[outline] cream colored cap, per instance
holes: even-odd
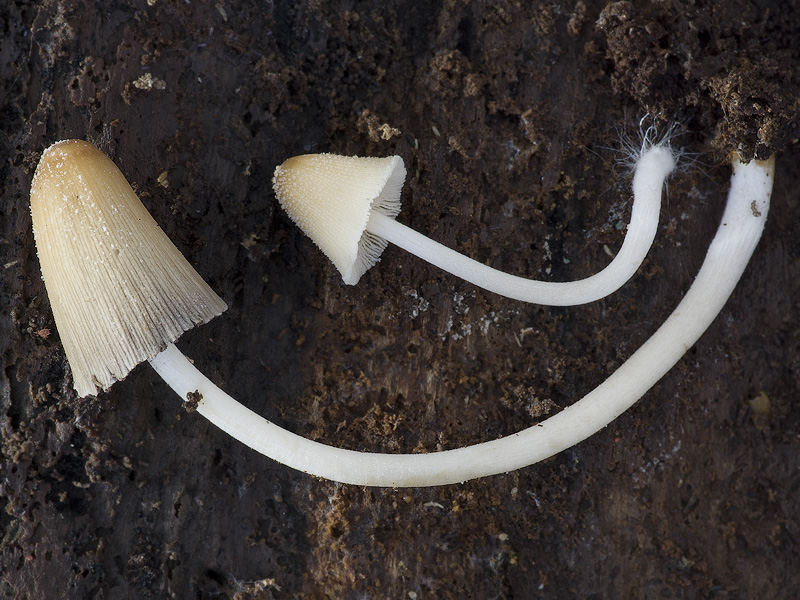
[[[354,285],[367,270],[376,263],[387,245],[387,241],[365,230],[372,209],[394,218],[400,211],[400,193],[407,173],[401,157],[395,156],[383,158],[348,157],[330,154],[296,156],[287,160],[274,171],[273,186],[278,200],[293,221],[304,231],[335,265],[341,273],[345,283]]]
[[[125,377],[138,363],[152,358],[187,330],[222,313],[227,307],[190,265],[148,213],[121,172],[106,155],[89,143],[79,140],[65,140],[52,145],[44,151],[31,184],[31,210],[34,234],[43,276],[58,331],[73,373],[74,385],[79,396],[93,395]]]

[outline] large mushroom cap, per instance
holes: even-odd
[[[383,158],[348,157],[330,154],[294,156],[276,168],[273,180],[274,190],[281,205],[291,218],[314,242],[336,266],[347,284],[356,284],[363,273],[376,263],[388,243],[366,230],[371,210],[376,210],[393,218],[400,212],[400,195],[406,172],[402,159],[398,156]]]
[[[185,331],[220,314],[228,307],[200,277],[154,221],[115,164],[92,144],[79,140],[66,140],[54,144],[45,150],[34,175],[31,188],[31,210],[34,234],[43,276],[55,320],[73,375],[75,388],[80,396],[94,394],[121,379],[136,365],[155,356]]]

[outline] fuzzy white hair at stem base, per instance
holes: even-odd
[[[514,470],[536,463],[575,445],[605,427],[642,397],[684,354],[699,338],[723,307],[741,276],[761,236],[769,208],[774,172],[774,159],[743,164],[734,158],[731,186],[722,220],[694,282],[678,306],[651,338],[603,383],[576,403],[544,421],[516,434],[463,448],[425,454],[389,454],[360,452],[332,447],[293,434],[264,419],[221,391],[203,375],[172,345],[150,363],[182,398],[197,390],[203,397],[196,410],[222,429],[255,450],[284,464],[310,474],[344,483],[371,486],[400,487],[445,485]]]
[[[634,200],[630,220],[622,246],[610,264],[596,274],[584,279],[566,282],[545,282],[511,275],[475,261],[394,220],[400,210],[400,194],[406,171],[401,157],[374,158],[350,157],[328,154],[306,155],[292,157],[276,168],[273,183],[277,198],[290,217],[315,243],[340,271],[346,284],[355,284],[366,271],[376,263],[389,242],[444,270],[477,286],[506,297],[526,302],[554,306],[572,306],[596,301],[616,291],[635,274],[653,243],[658,227],[662,189],[666,179],[676,166],[676,157],[668,143],[668,137],[656,144],[644,135],[641,150],[634,167],[633,188]]]

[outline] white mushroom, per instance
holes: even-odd
[[[507,297],[528,302],[557,306],[577,305],[599,300],[620,288],[638,269],[652,244],[657,231],[663,183],[676,166],[675,157],[667,143],[651,144],[647,139],[636,162],[633,181],[634,201],[629,225],[622,247],[609,265],[598,273],[585,279],[568,282],[546,282],[527,279],[502,272],[477,262],[394,220],[400,210],[400,195],[406,172],[402,159],[398,156],[383,158],[348,157],[329,154],[305,155],[290,158],[275,169],[273,184],[277,198],[290,217],[330,259],[341,273],[345,284],[356,284],[365,271],[374,265],[389,242],[475,285]]]
[[[51,145],[43,154],[31,185],[31,208],[33,228],[43,276],[60,337],[72,370],[75,389],[82,396],[93,394],[124,378],[135,365],[153,357],[187,330],[222,313],[228,307],[200,277],[154,221],[115,164],[94,146],[81,140],[67,140]]]

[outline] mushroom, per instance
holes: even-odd
[[[170,387],[219,428],[262,454],[303,472],[349,484],[397,487],[442,485],[505,472],[529,465],[563,451],[600,430],[637,401],[693,345],[720,311],[744,270],[760,238],[768,212],[774,172],[774,159],[743,164],[734,158],[731,188],[722,220],[697,277],[682,301],[655,334],[603,383],[579,401],[541,423],[513,435],[459,449],[423,454],[389,454],[360,452],[332,447],[300,437],[270,422],[238,403],[199,372],[172,342],[189,323],[205,321],[224,310],[226,305],[193,274],[186,274],[184,262],[173,256],[178,252],[163,236],[112,162],[88,144],[72,141],[59,143],[45,151],[32,183],[31,200],[36,242],[47,290],[61,337],[91,351],[110,354],[100,360],[66,349],[73,372],[81,370],[81,388],[75,374],[75,384],[79,394],[95,393],[110,378],[122,378],[124,368],[114,372],[109,365],[126,365],[141,355],[135,348],[150,336],[150,329],[161,331],[155,356],[142,353]],[[154,256],[167,256],[167,267],[160,271]],[[91,325],[97,319],[111,324],[100,331]],[[171,280],[163,288],[156,279]],[[126,303],[134,304],[136,310],[123,308]],[[91,291],[101,281],[99,293]],[[177,282],[185,276],[192,282]],[[71,271],[59,272],[60,265]]]
[[[354,285],[367,270],[376,263],[389,241],[398,246],[454,275],[485,289],[513,299],[546,305],[567,306],[593,302],[617,290],[637,271],[652,244],[657,231],[663,183],[676,166],[676,157],[665,140],[655,144],[646,136],[635,165],[633,183],[634,201],[629,225],[622,247],[609,265],[597,274],[581,280],[566,282],[547,282],[527,279],[499,271],[475,261],[394,220],[400,211],[400,195],[406,172],[402,158],[395,156],[384,158],[349,157],[330,154],[303,155],[290,158],[275,169],[273,184],[277,198],[290,217],[330,259],[341,273],[345,283]]]
[[[73,375],[75,389],[81,397],[107,389],[142,361],[152,358],[187,330],[222,313],[227,307],[195,271],[151,217],[115,164],[92,144],[79,140],[66,140],[54,144],[44,151],[31,185],[31,215],[41,268],[53,313]]]

